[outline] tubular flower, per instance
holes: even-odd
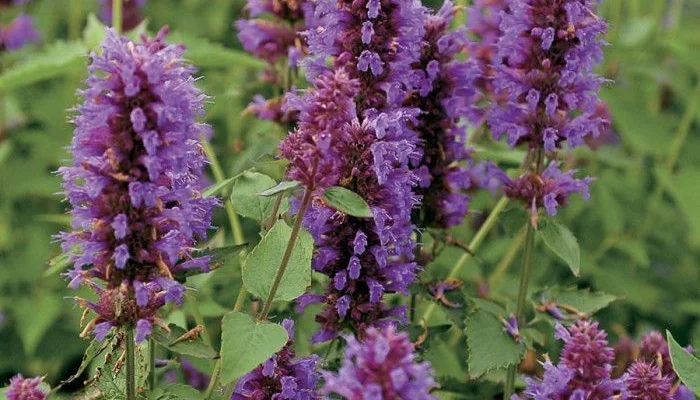
[[[598,1],[594,0],[508,0],[509,12],[502,14],[501,29],[503,33],[497,45],[497,57],[493,83],[507,94],[507,100],[495,103],[489,113],[489,122],[497,139],[505,133],[511,146],[527,142],[533,149],[542,147],[547,151],[552,151],[560,147],[565,140],[573,147],[582,144],[586,135],[599,136],[605,121],[595,111],[598,100],[598,88],[605,81],[592,72],[594,65],[602,60],[602,41],[600,37],[606,30],[606,24],[595,13]]]
[[[642,361],[635,361],[629,368],[624,378],[626,383],[628,398],[632,400],[673,400],[673,396],[671,393],[672,382],[668,375],[662,375],[661,370],[656,365]]]
[[[321,389],[325,395],[334,394],[348,400],[390,400],[432,400],[436,398],[428,392],[438,386],[433,378],[433,370],[428,362],[420,363],[415,360],[414,347],[407,334],[396,332],[392,326],[382,330],[370,328],[362,342],[351,336],[346,336],[347,345],[343,362],[338,373],[324,372],[325,386]]]
[[[485,178],[479,172],[483,166],[477,167],[470,158],[471,151],[466,147],[466,128],[458,126],[459,119],[473,113],[474,91],[474,80],[478,72],[475,64],[456,60],[456,56],[464,49],[466,38],[461,31],[450,31],[450,23],[456,10],[452,2],[447,1],[437,13],[426,18],[424,40],[420,60],[413,64],[415,89],[406,104],[420,109],[422,113],[418,117],[418,124],[415,129],[422,143],[423,156],[416,173],[420,180],[417,194],[422,196],[422,207],[414,213],[419,225],[446,228],[460,224],[466,215],[469,198],[465,192],[482,186]]]
[[[18,16],[8,25],[0,28],[0,50],[8,51],[10,52],[18,50],[28,44],[39,41],[40,37],[39,33],[36,29],[32,17],[23,14]]]
[[[315,20],[318,27],[307,31],[309,46],[313,56],[308,62],[312,80],[330,76],[326,68],[314,62],[333,56],[334,71],[356,84],[351,115],[344,115],[326,128],[319,140],[293,143],[299,149],[308,145],[316,147],[325,166],[335,163],[323,177],[323,186],[341,186],[356,192],[368,203],[373,215],[370,219],[354,217],[332,209],[317,198],[305,214],[305,224],[315,239],[316,249],[313,267],[330,277],[330,284],[323,295],[306,295],[299,300],[300,307],[321,301],[326,306],[316,319],[322,326],[312,340],[321,341],[332,339],[343,329],[349,329],[361,336],[369,326],[388,324],[387,317],[403,316],[403,308],[389,309],[381,302],[385,292],[406,292],[418,269],[413,256],[415,244],[412,238],[411,210],[418,204],[419,197],[412,190],[418,180],[409,167],[420,160],[416,133],[409,128],[417,125],[418,110],[403,107],[409,89],[411,65],[419,59],[423,28],[424,10],[418,2],[403,0],[385,0],[345,1],[325,0],[315,4]],[[301,102],[290,102],[290,107],[299,109],[301,122],[308,109],[314,109],[313,97]],[[308,175],[308,166],[295,170],[297,163],[293,163],[290,176]],[[312,185],[302,179],[307,188],[316,189],[320,185]]]
[[[123,0],[122,21],[122,27],[125,31],[129,31],[135,28],[143,21],[142,10],[147,0]],[[111,24],[113,17],[112,10],[113,0],[100,0],[101,7],[100,10],[100,18],[104,24]]]
[[[624,393],[624,381],[611,379],[612,363],[614,359],[614,351],[608,345],[606,332],[598,328],[598,323],[583,319],[578,321],[567,329],[560,325],[556,326],[555,337],[563,341],[564,345],[560,358],[559,364],[555,366],[548,360],[544,365],[545,372],[542,380],[528,379],[526,389],[520,397],[514,395],[513,399],[536,399],[567,400],[571,399],[582,400],[591,399],[610,400],[617,394]]]
[[[198,139],[209,132],[209,127],[194,120],[203,115],[203,102],[207,97],[194,87],[193,68],[182,62],[183,47],[165,44],[164,40],[167,30],[163,28],[155,38],[134,43],[108,30],[102,55],[93,54],[86,89],[81,92],[84,102],[77,108],[78,114],[73,121],[76,127],[72,145],[73,165],[59,169],[66,195],[72,207],[73,232],[59,234],[64,252],[72,254],[74,269],[67,273],[72,289],[84,283],[96,291],[98,299],[95,303],[79,299],[79,304],[96,312],[99,316],[89,323],[83,334],[92,332],[99,338],[104,337],[112,326],[135,326],[138,341],[149,335],[158,310],[165,302],[181,303],[185,288],[172,277],[176,272],[191,269],[208,270],[209,257],[193,257],[191,253],[196,239],[205,237],[216,200],[202,197],[200,192],[204,159]]]
[[[25,378],[20,374],[19,374],[11,378],[9,387],[6,389],[5,394],[8,400],[44,400],[47,398],[47,394],[39,387],[42,381],[42,377],[29,378]]]
[[[237,383],[231,400],[316,400],[321,398],[316,392],[317,381],[320,375],[317,371],[319,357],[315,355],[294,360],[295,353],[292,347],[295,335],[293,320],[285,319],[282,324],[289,334],[289,341],[285,347],[251,372],[241,377]]]
[[[571,194],[578,193],[585,199],[589,199],[589,185],[593,178],[588,177],[581,179],[574,178],[575,169],[564,172],[558,169],[557,163],[553,162],[540,174],[529,172],[513,180],[503,173],[498,175],[503,184],[505,195],[512,199],[518,199],[529,205],[532,216],[535,220],[538,208],[543,207],[551,217],[556,215],[558,207],[567,204]]]

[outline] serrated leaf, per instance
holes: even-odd
[[[187,33],[178,31],[170,33],[168,41],[172,43],[182,43],[188,48],[185,57],[199,67],[240,67],[256,69],[261,69],[265,67],[265,63],[261,60],[250,55],[242,51],[227,48],[220,44],[212,42],[206,39],[193,36]]]
[[[283,181],[271,188],[258,193],[258,195],[266,197],[273,196],[279,193],[282,193],[290,191],[299,186],[301,184],[297,181]]]
[[[180,340],[177,339],[183,336],[187,331],[178,325],[170,324],[169,327],[172,332],[168,333],[161,329],[156,329],[152,336],[155,341],[164,347],[178,354],[192,356],[192,357],[213,359],[218,354],[211,347],[204,342],[201,336],[194,339]]]
[[[222,345],[221,352],[222,366],[220,378],[222,383],[228,384],[259,365],[281,349],[289,339],[286,330],[280,325],[264,321],[258,322],[248,315],[234,310],[223,317],[222,322]]]
[[[50,45],[42,52],[34,55],[25,62],[16,65],[6,70],[0,77],[0,90],[4,91],[8,91],[20,88],[45,80],[54,78],[62,75],[81,64],[85,58],[86,50],[82,44],[77,42],[67,42],[57,41]]]
[[[257,194],[275,186],[276,182],[268,176],[257,172],[246,171],[236,180],[232,188],[231,199],[234,208],[238,214],[258,221],[262,221],[269,217],[274,205],[274,198],[262,197]]]
[[[243,265],[243,282],[250,293],[259,298],[266,300],[275,279],[288,243],[291,237],[292,229],[282,220],[278,220],[246,258]],[[283,277],[276,292],[274,300],[283,300],[290,301],[295,299],[302,294],[311,283],[311,260],[313,252],[313,240],[310,234],[302,229],[299,234]]]
[[[667,341],[669,345],[670,355],[674,370],[684,384],[690,389],[697,394],[700,394],[700,359],[695,357],[680,346],[669,331],[666,332]]]
[[[327,189],[324,193],[323,197],[329,206],[349,215],[361,218],[369,218],[373,216],[372,212],[369,206],[361,196],[352,191],[342,187],[335,186]]]
[[[514,364],[519,363],[525,353],[525,346],[517,342],[504,331],[501,321],[494,315],[482,309],[477,309],[467,317],[465,333],[467,339],[469,375],[473,378],[477,378],[490,371],[507,367]]]
[[[115,336],[111,335],[103,341],[98,341],[93,339],[90,343],[83,356],[81,363],[76,372],[56,386],[53,390],[55,392],[63,386],[79,378],[82,374],[98,356],[105,352],[113,343]]]
[[[575,237],[568,228],[560,224],[550,220],[545,219],[540,222],[537,232],[544,242],[552,251],[568,264],[568,265],[575,277],[580,275],[580,251],[578,243]]]
[[[566,289],[558,287],[552,287],[536,294],[536,301],[544,300],[553,302],[559,306],[567,306],[587,315],[591,315],[604,308],[613,302],[617,300],[617,296],[602,292],[592,292],[587,289],[578,289],[574,287]]]

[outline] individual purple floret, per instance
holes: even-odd
[[[288,332],[289,340],[284,348],[253,370],[239,379],[237,383],[231,400],[316,400],[321,398],[317,393],[316,387],[320,374],[317,370],[319,358],[316,354],[304,358],[294,359],[295,353],[292,347],[295,335],[293,320],[286,319],[281,323]]]
[[[526,379],[527,387],[520,397],[515,395],[512,399],[563,400],[610,399],[624,391],[624,384],[622,380],[611,379],[612,363],[614,359],[614,351],[608,345],[606,332],[598,328],[598,324],[589,320],[581,319],[567,329],[561,325],[556,326],[555,337],[563,341],[564,345],[558,366],[548,361],[543,365],[545,370],[542,380]]]
[[[574,178],[575,169],[563,172],[559,169],[556,162],[552,162],[541,174],[529,172],[517,178],[513,179],[504,174],[499,175],[503,185],[505,195],[510,198],[520,200],[529,206],[533,219],[535,219],[539,208],[544,207],[550,216],[556,215],[558,207],[567,204],[572,193],[578,193],[585,199],[589,199],[589,185],[593,178],[588,177],[580,179]]]
[[[419,62],[414,63],[414,91],[406,105],[422,110],[415,129],[422,143],[423,157],[415,172],[420,180],[416,193],[422,197],[421,208],[414,213],[416,224],[422,227],[448,228],[460,224],[467,213],[469,197],[466,191],[472,191],[482,186],[484,178],[477,172],[481,169],[470,159],[471,152],[466,146],[466,127],[459,125],[460,119],[474,113],[474,80],[479,74],[475,64],[455,59],[465,47],[466,37],[462,31],[450,31],[450,22],[457,11],[452,2],[447,1],[438,12],[426,18],[425,25],[424,44]]]
[[[42,377],[24,378],[21,373],[10,379],[10,384],[4,393],[8,400],[44,400],[47,398],[47,394],[42,390],[39,387],[42,381]]]
[[[507,319],[502,319],[503,328],[505,332],[509,334],[516,342],[521,342],[521,335],[519,329],[518,320],[514,314],[510,314]]]
[[[8,25],[0,28],[0,50],[8,51],[12,52],[18,50],[26,45],[30,43],[38,42],[40,38],[40,33],[35,29],[33,17],[23,14],[18,16]]]
[[[508,143],[512,146],[527,142],[531,148],[544,148],[547,152],[560,148],[565,140],[572,147],[582,144],[587,135],[598,136],[601,132],[602,118],[595,115],[599,87],[605,81],[593,73],[593,66],[602,60],[602,35],[606,30],[606,23],[596,15],[597,0],[510,0],[507,5],[510,11],[503,14],[500,27],[503,34],[498,41],[496,67],[493,84],[508,95],[507,101],[495,102],[489,113],[489,122],[496,139],[507,133]]]
[[[122,19],[122,27],[124,31],[129,31],[135,28],[143,21],[142,10],[147,0],[123,0]],[[99,0],[101,5],[100,10],[100,18],[102,22],[108,25],[111,25],[113,16],[112,12],[113,0]]]
[[[361,343],[354,336],[346,336],[347,345],[342,365],[338,373],[324,372],[323,376],[325,381],[322,391],[325,395],[333,394],[347,400],[367,399],[386,400],[432,400],[436,398],[429,393],[433,388],[437,387],[430,364],[426,362],[419,363],[415,360],[414,347],[407,334],[398,332],[391,326],[382,330],[370,327]]]
[[[59,234],[64,253],[70,253],[75,268],[66,274],[73,289],[84,283],[97,292],[99,298],[95,303],[80,299],[80,304],[96,312],[99,316],[91,321],[83,333],[104,337],[112,326],[131,326],[136,328],[136,338],[140,341],[150,334],[158,310],[165,302],[180,304],[186,289],[172,277],[176,272],[192,269],[208,270],[209,257],[192,257],[192,252],[196,239],[206,237],[216,199],[201,197],[201,179],[205,159],[199,143],[200,136],[209,132],[209,127],[195,121],[204,114],[203,103],[206,98],[194,85],[193,68],[182,61],[184,47],[165,44],[166,29],[162,29],[154,39],[145,39],[140,43],[132,42],[108,30],[101,54],[93,54],[86,89],[80,93],[85,101],[77,108],[78,114],[73,121],[76,127],[72,145],[73,165],[59,169],[66,195],[72,207],[73,232]]]
[[[350,81],[357,82],[358,93],[354,98],[354,114],[343,123],[337,123],[324,134],[342,141],[338,151],[340,163],[333,167],[332,177],[327,184],[346,188],[360,195],[368,203],[373,215],[371,219],[354,217],[328,207],[321,199],[315,199],[305,215],[305,224],[314,238],[316,245],[313,267],[330,278],[330,283],[323,295],[308,294],[299,300],[300,307],[319,302],[324,303],[324,310],[315,318],[322,326],[312,340],[323,341],[336,337],[341,330],[348,329],[360,335],[370,326],[389,324],[388,317],[405,315],[402,308],[390,309],[382,302],[385,292],[407,293],[408,285],[414,281],[418,267],[414,260],[413,226],[410,213],[420,200],[412,190],[418,180],[410,168],[420,160],[417,134],[410,128],[416,125],[419,110],[402,107],[412,86],[412,65],[419,60],[424,27],[425,11],[419,2],[390,0],[324,0],[315,4],[315,28],[308,31],[309,47],[314,57],[307,63],[312,81],[329,73],[324,64],[317,61],[331,57],[334,71],[344,73]],[[298,143],[300,149],[315,145],[325,158],[324,163],[336,162],[336,147],[326,148],[327,139]],[[307,100],[291,102],[290,107],[299,109],[302,120],[306,108],[315,108],[312,97]],[[289,173],[308,175],[308,171]]]
[[[627,387],[627,398],[633,400],[639,399],[650,400],[673,400],[674,396],[671,393],[672,381],[668,375],[663,375],[657,365],[643,361],[635,361],[629,368],[623,378]]]

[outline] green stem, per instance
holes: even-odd
[[[525,248],[523,254],[523,258],[517,302],[516,311],[516,315],[519,325],[523,327],[525,322],[524,318],[527,295],[528,287],[530,279],[532,266],[532,254],[534,246],[534,229],[531,223],[528,222],[525,237]],[[517,365],[509,365],[504,391],[504,400],[510,400],[514,390],[515,377]]]
[[[149,381],[149,388],[151,391],[155,390],[156,386],[155,360],[156,358],[156,344],[152,337],[149,340],[149,377],[148,375]]]
[[[292,229],[291,235],[281,262],[277,272],[276,276],[269,293],[261,310],[258,315],[258,320],[261,321],[267,318],[267,316],[287,267],[299,234],[304,216],[312,198],[312,190],[308,187],[305,191],[294,225]]]
[[[495,288],[500,282],[502,278],[517,255],[525,240],[525,229],[521,229],[518,233],[508,251],[499,262],[491,274],[488,279],[488,284],[490,288]]]
[[[204,400],[210,399],[213,393],[219,378],[220,372],[222,367],[222,363],[221,363],[219,358],[215,364],[210,381],[203,395]]]
[[[486,220],[474,236],[468,246],[468,247],[472,252],[476,252],[486,236],[495,225],[501,212],[503,211],[508,203],[508,200],[504,195],[496,204]],[[457,262],[453,267],[447,277],[449,279],[456,278],[464,264],[472,257],[472,253],[464,252]],[[421,320],[427,322],[430,317],[437,307],[437,303],[432,301],[422,316]]]
[[[133,328],[127,328],[126,346],[126,400],[136,400],[136,381],[135,358],[135,351],[134,332]]]
[[[123,4],[123,0],[113,0],[112,5],[112,26],[118,35],[122,33],[122,23],[123,19],[122,16]]]

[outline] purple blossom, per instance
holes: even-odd
[[[653,331],[644,335],[641,339],[639,349],[639,360],[645,361],[649,363],[660,363],[661,371],[664,375],[669,375],[673,381],[677,378],[671,360],[669,347],[663,335],[657,331]]]
[[[11,378],[9,387],[6,389],[5,394],[8,400],[44,400],[47,398],[47,394],[41,390],[39,386],[42,381],[42,377],[24,378],[21,373]]]
[[[503,184],[505,195],[512,199],[519,199],[529,206],[532,216],[536,219],[537,211],[542,206],[550,216],[556,215],[558,207],[567,204],[572,193],[578,193],[585,199],[589,199],[589,192],[588,188],[592,178],[588,177],[581,179],[574,178],[575,170],[563,172],[559,169],[556,162],[552,162],[541,174],[529,172],[513,180],[503,173],[498,176]]]
[[[371,328],[367,330],[364,340],[360,343],[354,336],[346,336],[347,345],[342,365],[338,373],[324,372],[323,376],[325,381],[322,391],[325,395],[334,394],[348,400],[368,399],[432,400],[436,398],[430,394],[430,390],[436,387],[432,369],[428,362],[419,363],[415,360],[414,347],[407,334],[397,332],[391,326],[382,330]]]
[[[507,94],[507,100],[495,102],[488,116],[492,131],[497,139],[506,133],[511,147],[525,142],[534,148],[544,147],[545,151],[552,151],[560,147],[565,140],[573,147],[581,144],[587,135],[599,136],[605,121],[594,113],[598,100],[598,88],[605,81],[592,72],[594,65],[601,61],[603,40],[599,37],[606,31],[606,23],[595,14],[598,2],[593,0],[509,0],[507,13],[501,14],[500,28],[503,33],[498,42],[493,84]]]
[[[290,27],[281,23],[260,19],[252,20],[240,20],[235,23],[238,30],[238,36],[245,50],[253,55],[266,61],[271,64],[275,63],[279,60],[287,57],[289,48],[294,46],[297,39],[297,31]]]
[[[180,359],[180,363],[185,382],[190,386],[198,390],[204,390],[208,385],[210,381],[210,376],[196,369],[190,362],[183,358]],[[173,383],[177,382],[177,370],[170,370],[165,373],[165,378],[169,383]],[[156,360],[156,365],[158,368],[158,362],[163,361],[167,366],[168,360]]]
[[[295,353],[292,347],[295,335],[293,320],[285,319],[282,323],[289,335],[289,340],[284,348],[253,370],[239,379],[237,383],[231,400],[311,400],[322,399],[316,392],[317,381],[320,375],[317,371],[317,365],[320,357],[313,355],[308,357],[295,359]]]
[[[521,342],[521,337],[519,329],[518,321],[514,314],[510,314],[508,318],[502,320],[503,326],[504,331],[510,335],[517,342]]]
[[[411,128],[417,125],[418,109],[403,106],[412,87],[412,65],[419,60],[425,11],[419,2],[390,0],[350,1],[324,0],[315,4],[314,25],[307,33],[311,57],[306,62],[312,82],[317,80],[316,89],[339,87],[337,99],[326,114],[324,107],[329,101],[316,101],[315,95],[291,99],[289,107],[300,111],[300,132],[304,133],[305,119],[320,127],[324,119],[313,119],[317,114],[332,118],[333,122],[310,136],[293,136],[282,149],[285,156],[294,155],[289,175],[313,190],[331,186],[342,186],[360,195],[370,205],[373,218],[356,218],[328,207],[319,199],[314,200],[304,216],[305,225],[315,239],[316,247],[313,268],[331,278],[324,295],[308,294],[299,299],[300,307],[321,301],[326,306],[316,318],[322,329],[313,336],[314,342],[335,338],[342,329],[349,329],[361,336],[368,327],[389,324],[388,318],[404,316],[404,308],[389,309],[382,301],[385,293],[394,292],[406,293],[418,270],[413,254],[414,246],[411,213],[420,198],[412,191],[418,180],[410,167],[420,160],[417,135]],[[320,60],[333,59],[333,73]],[[349,105],[336,112],[340,103]]]
[[[0,28],[0,49],[11,52],[19,49],[30,43],[38,42],[40,38],[40,34],[36,29],[34,25],[34,21],[32,17],[24,14],[21,14],[14,19],[9,25]]]
[[[445,228],[461,224],[467,212],[469,197],[466,192],[474,190],[483,185],[484,177],[477,172],[481,169],[470,158],[471,151],[466,147],[466,128],[458,125],[460,118],[474,114],[474,80],[479,75],[475,63],[460,61],[455,58],[463,51],[467,40],[462,31],[450,31],[450,24],[456,9],[452,2],[447,1],[438,12],[425,18],[424,44],[420,60],[414,63],[414,90],[406,105],[422,109],[415,129],[422,143],[423,157],[415,172],[420,180],[417,194],[422,196],[422,207],[415,212],[418,225]]]
[[[74,269],[66,274],[73,286],[83,283],[96,290],[99,298],[95,303],[80,299],[79,303],[99,314],[82,333],[87,335],[93,327],[101,327],[96,333],[104,338],[106,326],[136,326],[139,341],[149,335],[153,323],[160,324],[156,313],[167,302],[180,303],[185,289],[172,278],[176,272],[196,266],[206,270],[209,258],[194,258],[191,254],[196,239],[206,237],[216,199],[201,197],[201,179],[205,159],[198,143],[200,135],[209,133],[209,127],[194,120],[203,115],[203,102],[207,97],[194,87],[193,68],[181,62],[184,47],[165,44],[164,38],[168,31],[164,29],[155,37],[136,44],[108,30],[101,55],[93,54],[86,89],[81,92],[84,102],[77,109],[75,136],[72,143],[73,165],[59,169],[66,195],[72,207],[73,232],[59,234],[64,252],[71,252]]]
[[[671,393],[672,381],[668,375],[662,375],[658,366],[644,361],[637,361],[629,367],[623,379],[624,379],[627,387],[627,394],[630,399],[669,400],[673,400],[673,396]]]
[[[129,31],[137,27],[142,22],[143,18],[141,13],[144,6],[145,6],[146,0],[123,0],[122,19],[122,27],[125,31]],[[100,10],[100,18],[102,22],[108,25],[112,23],[113,14],[112,13],[112,6],[113,0],[99,0],[101,5]]]

